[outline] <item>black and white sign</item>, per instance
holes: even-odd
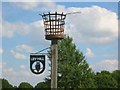
[[[45,69],[45,55],[35,54],[31,54],[30,57],[30,67],[31,71],[35,74],[39,74],[43,73],[43,72]]]

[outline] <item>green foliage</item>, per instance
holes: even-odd
[[[17,87],[18,86],[14,86],[15,90]]]
[[[50,83],[45,82],[41,82],[39,83],[34,87],[37,88],[50,88],[50,84],[49,86]]]
[[[34,88],[33,87],[33,86],[26,82],[21,82],[23,83],[19,83],[21,84],[17,87],[20,88],[28,88],[30,89],[28,90],[33,90],[29,88]]]
[[[45,82],[41,82],[39,83],[34,87],[37,88],[46,88],[46,86]]]
[[[0,90],[2,89],[2,79],[0,77]]]
[[[112,74],[108,71],[103,70],[102,72],[101,70],[101,74],[105,74],[110,75]]]
[[[97,73],[95,77],[95,78],[97,85],[98,88],[117,88],[117,81],[113,78],[111,73],[107,71],[101,71],[101,73]]]
[[[9,83],[6,79],[2,79],[2,89],[7,88],[12,88],[14,87],[10,84]]]
[[[58,87],[59,89],[57,90],[68,90],[68,88],[71,88],[73,90],[78,90],[78,88],[85,88],[83,89],[90,88],[97,88],[101,90],[101,88],[117,88],[117,85],[120,89],[120,70],[116,70],[111,73],[108,71],[104,71],[98,72],[97,71],[96,76],[89,66],[86,61],[86,59],[82,52],[76,49],[76,45],[72,42],[72,38],[71,38],[68,36],[66,36],[64,40],[59,41],[58,46]],[[51,86],[51,80],[47,78],[46,77],[45,82],[41,82],[36,85],[35,88],[35,89],[42,88],[50,88]],[[19,89],[17,90],[24,90],[25,88],[29,88],[29,90],[33,90],[33,86],[26,82],[22,82],[18,87]],[[2,79],[3,88],[2,90],[8,90],[5,88],[13,88],[13,87],[8,81],[4,79]],[[48,56],[51,61],[51,49],[49,52]],[[14,86],[15,89],[12,90],[16,90],[17,87],[16,86]],[[44,89],[40,89],[38,90],[42,90]]]
[[[72,89],[81,88],[91,88],[95,87],[94,81],[93,76],[94,78],[94,74],[93,72],[87,63],[85,57],[81,51],[77,50],[75,45],[72,41],[72,40],[73,39],[68,36],[66,36],[64,40],[59,41],[58,48],[58,87],[61,88],[74,88]],[[48,56],[51,60],[51,52],[50,55]]]
[[[120,70],[116,70],[112,72],[112,75],[117,82],[118,84],[118,88],[120,88]]]

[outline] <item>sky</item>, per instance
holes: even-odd
[[[0,63],[0,70],[2,70],[1,77],[5,78],[11,83],[18,86],[21,82],[28,82],[34,86],[40,81],[44,81],[43,79],[49,75],[51,73],[47,71],[50,69],[48,60],[46,55],[46,67],[45,71],[41,74],[39,75],[35,75],[30,71],[29,64],[30,62],[29,57],[31,52],[36,52],[50,46],[51,41],[45,40],[44,24],[43,26],[42,18],[39,14],[50,12],[56,12],[54,11],[67,13],[70,12],[76,12],[81,11],[81,13],[80,14],[68,15],[65,21],[65,34],[68,35],[73,38],[73,41],[76,45],[78,50],[80,50],[86,57],[87,62],[93,70],[93,71],[98,72],[102,70],[107,70],[111,72],[118,69],[118,3],[116,2],[2,2],[2,22],[0,22],[2,24],[2,28],[0,32],[0,39],[2,39],[2,45],[0,45],[0,55],[2,63]]]

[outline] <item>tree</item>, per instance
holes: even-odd
[[[76,90],[76,88],[90,88],[95,87],[94,81],[93,77],[94,79],[94,74],[93,72],[87,63],[84,55],[83,54],[83,53],[76,49],[76,45],[72,42],[72,38],[71,38],[68,36],[66,36],[64,40],[59,41],[58,46],[58,88],[72,88]],[[48,56],[51,61],[51,53],[49,50],[49,56]]]
[[[28,88],[30,89],[28,90],[32,90],[33,86],[26,82],[24,82],[20,83],[21,84],[17,87],[19,88],[23,88],[21,89]]]
[[[50,82],[48,81],[44,81],[46,82],[41,82],[36,85],[35,88],[50,88]]]
[[[116,87],[120,88],[120,70],[116,70],[112,72],[112,75],[117,82],[118,84],[118,86]]]
[[[3,90],[9,88],[9,89],[14,87],[10,84],[9,83],[6,79],[2,79],[2,88]]]
[[[0,90],[2,89],[2,79],[0,77]]]
[[[17,89],[17,86],[14,86],[14,89]]]
[[[95,78],[97,85],[98,88],[117,88],[117,81],[113,78],[111,73],[107,71],[101,71],[101,73],[97,73],[95,77]]]

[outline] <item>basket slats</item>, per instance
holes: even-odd
[[[42,16],[43,18],[45,30],[45,37],[47,40],[58,39],[63,39],[64,37],[64,27],[65,21],[64,21],[66,17],[66,14],[61,13],[61,14],[56,12],[54,13],[49,13],[45,14]]]

